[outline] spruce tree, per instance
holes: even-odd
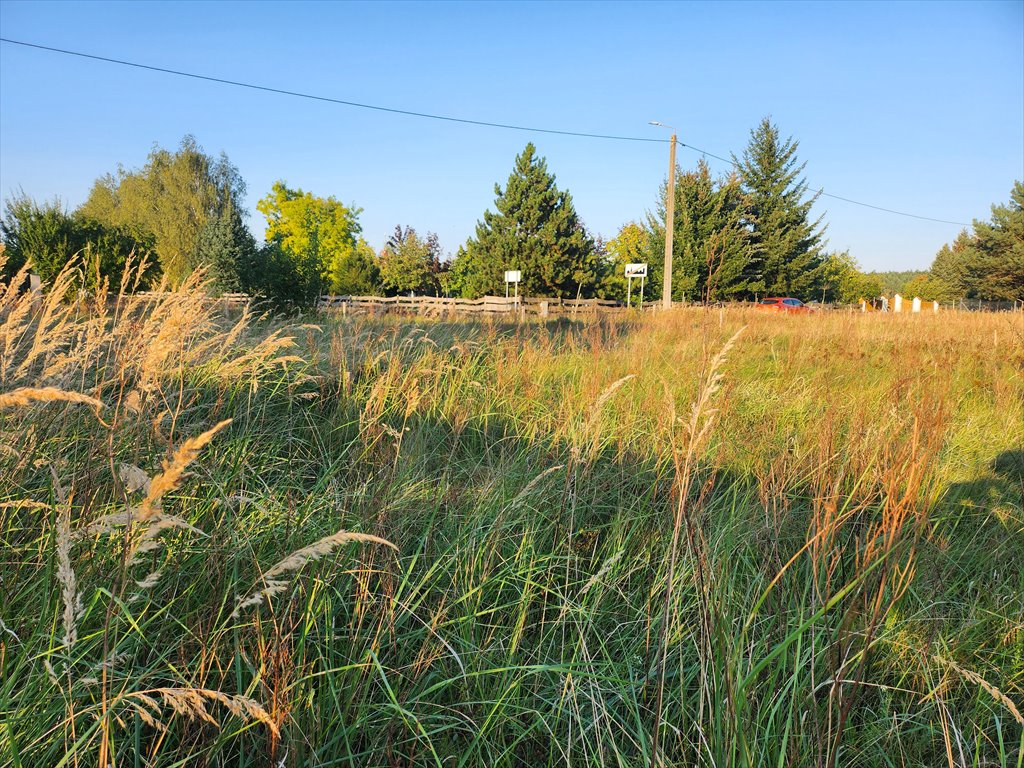
[[[761,263],[758,249],[751,236],[749,200],[736,175],[715,180],[703,158],[694,172],[677,172],[675,188],[676,201],[673,234],[673,301],[712,301],[730,298],[745,298],[759,290],[761,285]],[[649,250],[651,255],[652,295],[659,295],[664,268],[665,220],[667,185],[663,185],[657,212],[648,216]]]
[[[761,290],[768,295],[812,298],[819,284],[824,229],[820,218],[811,220],[811,210],[820,193],[806,199],[807,181],[801,177],[806,164],[798,163],[796,155],[799,143],[790,137],[782,141],[777,127],[766,116],[751,134],[750,140],[741,160],[733,159],[739,169],[743,186],[749,197],[753,225],[752,230],[753,240],[763,261]]]
[[[495,213],[488,210],[477,224],[476,233],[459,252],[453,266],[453,274],[463,295],[470,297],[504,293],[504,270],[519,270],[523,273],[520,294],[564,297],[591,296],[596,288],[599,268],[593,242],[575,211],[570,194],[557,188],[554,176],[548,172],[545,159],[538,157],[533,143],[529,143],[518,157],[504,189],[495,184]]]
[[[227,209],[218,216],[209,220],[200,232],[194,260],[197,266],[204,266],[215,290],[220,293],[238,292],[245,290],[252,278],[251,272],[254,268],[257,254],[255,239],[246,226],[237,207],[229,204]]]

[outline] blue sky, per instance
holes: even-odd
[[[353,101],[481,120],[575,131],[658,137],[649,119],[676,126],[681,140],[723,156],[742,151],[751,130],[765,114],[798,140],[809,184],[835,194],[902,211],[961,222],[987,217],[991,203],[1007,201],[1014,180],[1024,178],[1024,3],[453,3],[50,3],[0,2],[0,33],[3,37]],[[71,208],[82,202],[95,178],[119,166],[140,167],[154,142],[171,148],[190,132],[209,153],[226,152],[248,182],[249,225],[260,234],[264,225],[254,206],[276,180],[360,206],[365,237],[378,248],[397,224],[435,231],[451,253],[469,236],[526,142],[532,139],[591,230],[610,239],[622,224],[651,210],[667,168],[667,146],[521,133],[386,114],[190,80],[18,47],[0,43],[0,193],[22,190],[39,199],[57,196]],[[940,245],[956,236],[959,226],[909,219],[825,198],[816,205],[828,224],[829,248],[850,250],[866,270],[926,268]],[[677,161],[692,168],[700,155],[683,148]],[[728,167],[712,159],[716,173]]]

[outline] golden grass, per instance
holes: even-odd
[[[1012,542],[1024,520],[1017,497],[993,468],[994,457],[1019,451],[1024,412],[1024,327],[1019,317],[954,313],[913,317],[824,313],[810,318],[779,318],[740,308],[573,322],[474,324],[355,319],[291,328],[246,312],[228,319],[211,310],[197,275],[183,292],[148,301],[128,294],[77,300],[75,267],[69,267],[40,303],[8,286],[0,291],[0,440],[6,472],[0,490],[0,523],[13,552],[0,574],[25,595],[28,577],[48,583],[0,620],[0,670],[11,647],[42,680],[30,694],[64,708],[25,740],[52,744],[58,731],[78,760],[111,762],[136,718],[154,733],[153,754],[216,725],[216,707],[269,736],[265,763],[282,761],[277,745],[299,746],[332,696],[368,723],[359,750],[404,739],[425,754],[456,731],[431,713],[458,711],[476,745],[556,701],[550,730],[591,764],[704,761],[750,765],[767,752],[776,693],[794,719],[770,735],[782,743],[793,733],[793,759],[833,765],[856,734],[850,734],[867,690],[914,695],[895,704],[941,725],[943,756],[955,755],[954,713],[992,741],[985,707],[957,698],[951,678],[1021,726],[1008,616],[988,636],[929,612],[977,590],[943,583],[965,569],[935,572],[934,561],[978,527],[993,526]],[[351,543],[380,545],[400,554],[395,565],[379,547],[351,547],[350,588],[296,575]],[[1005,586],[1007,563],[986,562],[975,576]],[[485,746],[493,755],[534,738],[524,731]],[[898,614],[909,593],[924,619]],[[894,650],[893,637],[912,637],[913,652]],[[37,630],[39,605],[53,632]],[[450,657],[459,671],[437,679]],[[461,696],[495,713],[480,716]],[[816,615],[809,634],[791,634]],[[526,762],[546,752],[515,753]]]
[[[349,542],[372,543],[386,546],[398,553],[398,547],[389,541],[373,535],[342,530],[291,553],[262,574],[263,588],[240,600],[232,613],[232,618],[238,618],[246,608],[266,602],[287,589],[289,582],[283,578],[286,574],[300,570],[309,563],[317,561],[334,551],[338,546]]]
[[[38,402],[63,402],[89,404],[98,410],[103,407],[103,403],[96,399],[77,392],[61,390],[55,387],[22,387],[0,395],[0,409],[22,407]]]

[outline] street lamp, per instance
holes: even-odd
[[[665,309],[671,309],[672,267],[674,216],[675,159],[677,137],[674,128],[657,121],[650,121],[649,125],[667,128],[672,130],[670,141],[670,158],[667,193],[666,209],[665,252],[663,280],[663,291],[662,304]]]

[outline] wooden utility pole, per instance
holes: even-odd
[[[676,135],[673,131],[670,140],[670,159],[667,189],[666,212],[665,247],[664,271],[663,276],[663,309],[670,309],[672,305],[671,293],[672,287],[672,265],[674,218],[674,194],[676,163],[675,159],[676,149]]]

